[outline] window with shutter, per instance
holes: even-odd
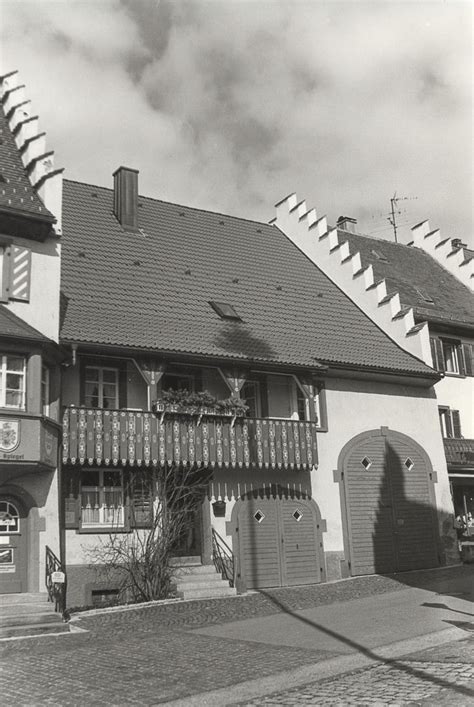
[[[439,413],[441,429],[443,438],[461,438],[462,436],[461,429],[460,414],[458,410],[452,410],[448,407],[439,407]]]
[[[473,344],[464,344],[462,345],[464,361],[465,369],[465,375],[472,377],[473,375]]]
[[[461,428],[460,418],[460,414],[458,410],[452,410],[451,413],[453,433],[453,437],[457,438],[461,438],[462,437]]]

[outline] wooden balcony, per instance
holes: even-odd
[[[317,464],[317,423],[286,420],[277,420],[167,413],[160,416],[150,412],[92,409],[69,407],[64,411],[63,424],[63,462],[115,465],[155,466],[176,463],[208,466],[285,468],[308,469]]]
[[[446,459],[449,467],[474,467],[474,439],[456,438],[444,438],[444,444]]]

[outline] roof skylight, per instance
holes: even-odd
[[[388,260],[386,256],[380,251],[373,249],[371,251],[374,256],[379,260],[383,261],[388,262]]]
[[[214,301],[208,301],[211,306],[221,318],[226,319],[241,321],[241,318],[236,311],[233,306],[227,303],[220,302]]]
[[[430,294],[425,291],[418,288],[416,288],[416,291],[421,298],[426,302],[434,305],[434,301]]]

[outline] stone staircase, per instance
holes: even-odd
[[[237,593],[235,588],[230,587],[227,580],[222,579],[221,575],[217,573],[213,565],[202,565],[200,557],[194,557],[179,557],[174,559],[173,563],[177,568],[175,579],[175,583],[177,594],[184,599],[200,599],[233,596]]]
[[[69,624],[63,622],[61,615],[54,611],[54,605],[47,601],[47,593],[20,593],[18,594],[0,594],[0,639],[41,635],[46,634],[69,633]]]

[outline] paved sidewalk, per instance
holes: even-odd
[[[470,625],[474,608],[474,567],[465,566],[393,577],[364,577],[332,584],[274,590],[270,592],[216,600],[182,602],[96,615],[84,615],[73,623],[87,631],[70,635],[0,642],[0,693],[4,704],[73,706],[94,705],[154,705],[180,700],[182,704],[228,704],[228,698],[236,702],[266,695],[332,678],[336,674],[372,669],[375,677],[383,674],[376,670],[390,666],[379,661],[394,657],[380,650],[380,634],[384,644],[394,640],[395,630],[402,636],[395,657],[407,651],[426,649],[428,645],[418,643],[424,628],[414,621],[399,620],[402,614],[390,614],[389,607],[403,607],[403,596],[411,597],[410,612],[431,618],[426,631],[437,631],[422,640],[451,640],[467,634],[455,622]],[[315,629],[301,621],[302,617],[313,621],[315,612],[323,612],[329,631],[332,625],[341,634],[341,617],[345,617],[350,638],[361,616],[352,607],[365,603],[370,616],[379,616],[373,625],[368,621],[362,635],[357,635],[356,647],[334,639],[313,641],[309,635],[298,641],[302,625],[310,632]],[[290,619],[292,638],[270,640],[269,636],[255,634],[255,626],[268,622],[277,627]],[[370,596],[381,607],[377,614],[371,605]],[[208,698],[218,693],[219,702],[208,702]],[[286,697],[279,694],[277,704],[285,704]],[[410,636],[417,641],[404,649]]]

